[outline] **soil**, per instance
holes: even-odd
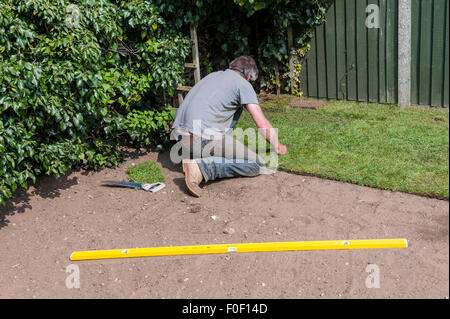
[[[272,94],[261,91],[259,95],[258,94],[258,99],[259,103],[264,103],[264,102],[272,100],[276,98],[277,96],[276,94]]]
[[[326,105],[326,102],[322,101],[309,100],[304,98],[296,97],[297,98],[293,98],[289,106],[291,108],[295,108],[312,109],[316,110],[321,108]],[[259,102],[262,103],[272,100],[277,98],[277,95],[268,93],[261,91],[258,97]],[[280,110],[267,110],[265,111],[272,112],[284,112],[286,111]]]
[[[120,168],[97,171],[73,171],[60,178],[42,177],[26,191],[19,191],[6,207],[0,207],[0,298],[448,298],[449,286],[449,202],[401,193],[396,193],[279,171],[274,175],[222,180],[204,185],[201,199],[190,197],[185,189],[182,168],[171,163],[167,154],[149,153],[128,161]],[[409,248],[339,251],[279,252],[155,257],[72,262],[69,258],[73,251],[86,250],[206,244],[326,240],[377,239],[383,238],[407,238]],[[100,186],[102,180],[127,180],[126,169],[129,165],[148,160],[157,160],[166,178],[166,188],[154,194],[132,189]],[[72,263],[79,267],[80,288],[67,288],[66,282]],[[368,288],[365,283],[372,274],[368,272],[373,263],[379,268],[379,288]]]
[[[322,107],[326,104],[326,102],[320,101],[313,101],[300,98],[294,98],[291,103],[290,106],[291,108],[295,108],[314,109],[318,109]]]

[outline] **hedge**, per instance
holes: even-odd
[[[150,147],[167,141],[168,126],[175,114],[169,103],[177,84],[185,81],[184,63],[191,50],[188,25],[196,25],[200,32],[202,75],[212,71],[225,68],[230,60],[241,54],[252,54],[263,71],[259,86],[271,89],[275,65],[281,66],[283,86],[288,91],[289,82],[286,76],[289,54],[286,45],[286,25],[296,25],[295,47],[305,53],[312,28],[322,22],[330,0],[242,0],[226,1],[204,0],[70,0],[1,0],[0,7],[0,205],[20,186],[24,189],[41,174],[62,175],[71,167],[81,166],[97,169],[103,166],[115,166],[126,157],[125,147]]]
[[[159,142],[173,116],[173,112],[163,99],[164,94],[173,92],[175,85],[180,82],[184,67],[184,60],[190,51],[190,41],[162,18],[158,9],[150,1],[62,0],[2,0],[0,13],[0,202],[4,202],[20,186],[26,189],[28,181],[34,181],[39,174],[50,174],[58,176],[74,166],[85,165],[93,168],[116,165],[126,155],[121,146],[149,146]]]

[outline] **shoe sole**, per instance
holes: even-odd
[[[200,196],[200,194],[194,190],[190,182],[189,183],[190,177],[188,165],[188,164],[183,162],[182,164],[183,172],[185,175],[185,183],[189,193],[195,197],[199,198]]]

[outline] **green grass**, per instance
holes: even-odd
[[[164,182],[165,180],[164,176],[161,171],[158,165],[155,162],[147,161],[138,164],[134,166],[129,166],[127,169],[127,173],[131,182],[138,183],[150,183],[148,184],[159,182]]]
[[[288,108],[292,96],[283,96],[262,104],[266,116],[278,130],[281,143],[289,145],[288,155],[279,157],[279,167],[289,171],[312,174],[321,177],[394,191],[401,191],[441,198],[449,198],[449,114],[447,110],[410,108],[402,109],[397,106],[336,101],[330,102],[320,110],[312,110]],[[240,128],[256,127],[248,113],[244,113],[238,125]]]

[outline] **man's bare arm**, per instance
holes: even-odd
[[[253,119],[260,132],[265,138],[266,140],[274,146],[277,151],[278,155],[284,155],[287,151],[287,147],[279,142],[276,132],[271,124],[267,119],[264,114],[261,108],[258,104],[247,104],[246,107]]]

